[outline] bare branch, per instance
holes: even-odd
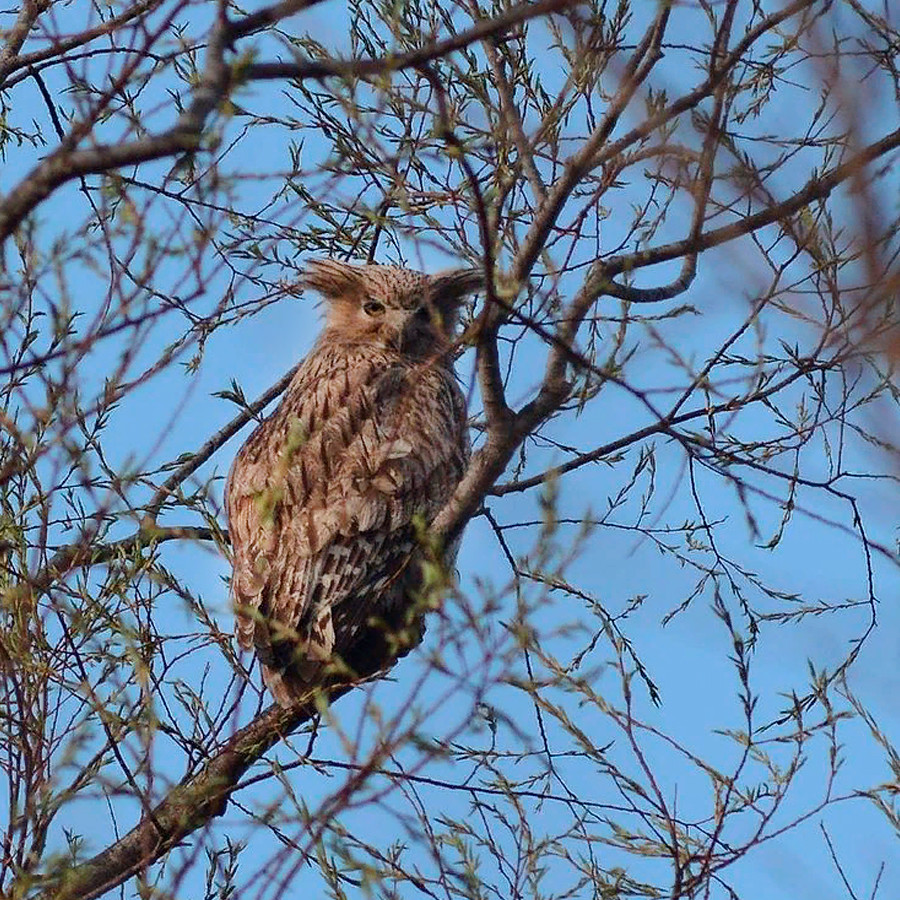
[[[334,686],[321,701],[316,696],[288,710],[273,705],[212,753],[202,771],[171,790],[163,801],[153,809],[153,816],[146,818],[121,839],[93,858],[66,871],[60,884],[46,888],[34,900],[91,900],[101,896],[158,860],[187,836],[226,811],[229,798],[245,772],[279,741],[317,713],[320,702],[333,702],[349,690],[348,686]]]
[[[250,63],[242,69],[241,75],[248,80],[292,79],[301,81],[308,79],[320,80],[332,77],[365,78],[411,69],[420,69],[427,64],[480,41],[500,35],[521,23],[581,4],[585,0],[538,0],[538,2],[519,3],[500,15],[486,19],[456,35],[427,45],[418,50],[381,59],[341,60],[311,60],[293,63]]]
[[[826,198],[839,185],[856,176],[870,164],[900,146],[900,129],[896,129],[862,150],[848,162],[839,165],[812,179],[789,198],[775,205],[746,216],[731,224],[685,239],[645,250],[608,258],[597,263],[591,277],[600,279],[597,287],[598,295],[604,292],[604,280],[631,270],[678,258],[686,253],[696,253],[723,244],[777,222],[786,220],[814,201]]]
[[[121,26],[137,19],[158,8],[165,0],[139,0],[122,13],[107,20],[103,24],[84,31],[70,38],[63,39],[44,49],[25,54],[9,53],[7,57],[0,53],[0,86],[4,85],[11,74],[22,69],[27,69],[51,59],[63,57],[72,50],[85,45],[103,36],[115,33]],[[26,4],[20,15],[24,15],[30,4]],[[44,7],[49,6],[51,0],[39,4]]]

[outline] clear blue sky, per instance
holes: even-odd
[[[720,732],[743,727],[730,635],[712,609],[706,590],[664,627],[660,621],[690,594],[697,575],[627,527],[636,521],[638,499],[650,486],[646,469],[633,499],[585,542],[566,575],[581,589],[599,597],[608,613],[622,613],[636,595],[648,598],[621,623],[663,696],[657,708],[635,679],[635,709],[646,722],[725,772],[737,759],[736,745]],[[210,337],[196,374],[174,365],[138,390],[115,414],[106,449],[113,463],[149,456],[160,463],[196,446],[233,417],[233,406],[210,395],[237,380],[248,398],[257,397],[308,350],[319,326],[313,297],[283,300]],[[776,549],[761,547],[776,531],[782,513],[771,501],[750,499],[760,535],[753,535],[733,491],[722,479],[700,472],[697,484],[721,547],[768,583],[810,604],[865,598],[866,566],[858,540],[815,517],[832,518],[852,527],[847,505],[800,490],[797,510]],[[880,863],[885,862],[880,897],[900,894],[897,836],[865,798],[830,807],[721,874],[744,897],[829,900],[845,897],[819,826],[825,823],[858,896],[867,896]],[[809,669],[836,665],[865,626],[867,610],[863,607],[782,627],[765,626],[751,660],[759,723],[809,691]],[[660,335],[685,358],[704,359],[733,328],[765,283],[750,243],[720,247],[702,258],[698,277],[688,293],[667,305],[691,303],[698,315],[657,323]],[[423,737],[440,738],[453,734],[470,747],[524,749],[515,724],[540,748],[534,708],[515,689],[494,685],[483,699],[502,718],[496,734],[473,714],[468,696],[449,676],[433,676],[432,696],[447,697],[422,723]],[[898,653],[900,580],[895,566],[874,555],[879,623],[848,679],[887,733],[898,736]],[[458,563],[463,594],[477,599],[488,584],[498,591],[497,608],[486,615],[484,640],[504,642],[503,625],[516,609],[505,559],[485,518],[470,524]],[[610,384],[585,413],[550,429],[554,439],[587,449],[646,423],[647,412],[629,395]],[[662,791],[684,818],[702,818],[710,809],[710,781],[668,743],[650,739],[645,749]],[[575,518],[604,512],[638,461],[638,445],[618,465],[586,467],[560,483],[560,511]],[[169,568],[214,610],[223,630],[231,630],[225,585],[227,562],[214,551],[172,545],[163,554]],[[655,490],[649,513],[657,526],[678,526],[696,516],[681,449],[657,437]],[[231,169],[253,174],[288,169],[287,141],[302,137],[309,161],[324,152],[321,136],[307,129],[291,135],[264,125],[227,157]],[[891,774],[863,724],[855,721],[839,732],[844,761],[834,793],[840,794],[891,779]],[[384,846],[407,837],[399,810],[409,809],[397,793],[341,817],[347,827]],[[857,495],[871,538],[890,546],[896,537],[896,489],[858,480],[843,486]],[[685,376],[645,329],[626,374],[634,384],[661,391]],[[565,657],[584,635],[549,633],[564,625],[594,621],[567,596],[542,597],[534,621],[548,630],[547,645]],[[799,71],[762,122],[748,121],[747,130],[794,132],[795,109],[816,102],[812,71]],[[820,798],[828,746],[814,740],[780,821],[813,808]],[[346,50],[342,4],[328,3],[287,23],[292,34],[307,30],[328,46]],[[603,246],[615,246],[647,184],[634,171],[632,185],[608,197],[611,215],[603,224]],[[560,762],[571,787],[602,804],[622,801],[596,764]],[[72,185],[40,209],[49,231],[80,222],[86,209]],[[624,765],[631,754],[621,732],[590,710],[581,725],[597,746],[611,742],[609,756]],[[502,525],[541,517],[536,493],[487,500]],[[811,344],[815,333],[790,315],[768,314],[763,341]],[[306,767],[285,776],[310,806],[336,788],[335,781]],[[536,834],[555,834],[570,822],[564,803],[533,804],[528,821]],[[542,367],[543,349],[533,345],[518,358],[510,395],[524,397]],[[470,817],[468,793],[420,786],[436,814]],[[122,348],[112,340],[97,347],[84,362],[83,381],[100,385]],[[696,77],[673,49],[652,82],[673,94]],[[154,612],[163,627],[177,633],[196,626],[178,597],[162,595]],[[260,85],[235,99],[253,112],[284,108],[281,84]],[[605,866],[616,858],[635,877],[662,878],[658,862],[626,858],[598,841],[594,849]],[[620,705],[618,677],[603,665],[610,657],[603,641],[590,657],[597,666],[595,689]],[[394,671],[396,680],[413,679],[441,638],[441,626],[432,624],[424,647]],[[874,449],[850,438],[844,468],[862,472],[886,464]],[[172,318],[159,325],[137,361],[149,362],[184,326]],[[352,731],[369,697],[361,691],[334,706],[336,720]],[[317,739],[315,756],[344,761],[349,751],[334,726]],[[691,42],[698,12],[676,6],[669,42]],[[770,434],[779,425],[761,408],[741,418],[742,435]],[[406,690],[387,680],[371,692],[386,711],[395,711]],[[434,763],[423,774],[462,783],[473,766]],[[235,807],[214,828],[238,837],[247,836],[247,815]],[[248,182],[242,189],[243,210],[258,209],[272,184]],[[201,470],[224,475],[247,429]],[[439,254],[407,245],[409,263],[435,269],[448,264]],[[298,873],[291,890],[315,896],[322,886],[312,866]],[[475,639],[451,654],[454,675],[480,657]],[[685,210],[674,207],[657,243],[683,233]],[[530,473],[561,459],[553,447],[530,450]],[[0,179],[3,191],[24,171],[23,157],[11,155]],[[514,553],[533,550],[534,531],[507,531]],[[558,891],[572,872],[559,862],[550,868],[544,888]],[[214,308],[227,279],[219,271],[199,308]],[[570,548],[578,527],[564,525],[555,537],[561,556]],[[102,275],[84,273],[84,295],[102,296]],[[181,260],[156,274],[158,288],[181,277]],[[105,808],[91,811],[82,803],[67,824],[78,829],[81,814],[106,820]],[[256,859],[275,852],[270,836],[253,836]],[[793,169],[772,182],[783,196],[797,183]],[[572,750],[571,741],[547,723],[551,745]],[[246,280],[238,285],[238,301],[259,297],[259,290]],[[751,332],[733,351],[754,355],[758,336]],[[266,798],[266,787],[237,795],[250,806]],[[876,93],[869,102],[895,118],[897,111]],[[211,678],[225,677],[225,667],[210,654]],[[184,883],[185,897],[198,888],[199,870]],[[458,368],[464,380],[471,376],[471,360],[464,356]],[[169,169],[168,163],[141,171],[142,179]],[[759,484],[783,497],[781,486],[761,479]],[[102,836],[92,828],[87,838],[99,850]],[[820,447],[809,452],[810,473],[819,474],[814,458]],[[604,315],[617,315],[617,304],[603,304]],[[227,132],[236,134],[244,122],[237,116]],[[743,782],[762,776],[751,765]],[[547,70],[548,83],[560,78],[559,71]],[[161,110],[155,122],[164,123],[170,111]],[[185,674],[196,686],[201,674]],[[772,747],[775,757],[791,748]]]

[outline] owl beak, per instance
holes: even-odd
[[[443,325],[444,317],[441,310],[430,302],[425,302],[411,311],[399,336],[399,349],[403,352],[413,352],[425,345],[431,345],[438,336],[443,333]]]
[[[414,315],[414,327],[420,330],[435,330],[443,334],[447,329],[448,322],[455,321],[455,305],[447,308],[434,302],[430,301],[419,306]]]

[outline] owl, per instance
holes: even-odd
[[[322,294],[327,308],[326,324],[313,349],[301,363],[277,409],[254,430],[236,456],[226,484],[226,508],[233,554],[231,592],[239,644],[258,653],[265,683],[278,703],[287,707],[331,675],[365,677],[387,668],[421,638],[417,601],[422,588],[428,525],[449,499],[465,471],[470,451],[465,400],[453,370],[454,333],[462,300],[481,286],[481,274],[472,269],[458,270],[431,276],[403,268],[322,260],[309,263],[300,283]],[[452,567],[458,543],[441,551],[444,565]]]

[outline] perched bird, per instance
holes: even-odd
[[[387,667],[421,638],[415,598],[422,584],[425,529],[449,499],[464,473],[470,451],[465,401],[453,371],[453,339],[462,300],[481,286],[482,274],[469,268],[430,276],[403,268],[322,260],[308,264],[301,284],[320,293],[327,303],[327,325],[294,376],[277,410],[257,427],[237,454],[226,485],[226,504],[233,555],[232,597],[240,646],[257,650],[265,682],[276,700],[285,707],[337,671],[365,677]],[[443,563],[452,567],[457,546],[443,551]]]

